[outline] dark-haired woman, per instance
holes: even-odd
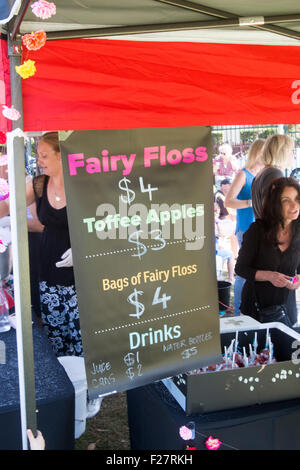
[[[255,298],[261,308],[287,303],[288,295],[290,290],[295,290],[300,287],[300,280],[295,281],[295,277],[300,271],[300,185],[295,179],[282,177],[275,180],[270,186],[265,199],[261,218],[256,220],[245,233],[235,268],[237,274],[246,279],[242,293],[241,312],[257,319],[255,304]],[[292,325],[297,322],[296,308],[289,308],[288,313]]]

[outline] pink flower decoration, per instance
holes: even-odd
[[[43,19],[47,19],[56,14],[56,7],[54,3],[46,1],[47,0],[39,0],[35,2],[34,2],[31,6],[33,14],[39,18]]]
[[[0,178],[0,201],[5,199],[8,198],[9,194],[9,186],[6,180],[2,178]]]
[[[20,118],[20,114],[18,110],[12,107],[10,108],[5,105],[2,105],[3,107],[2,113],[5,118],[12,120],[17,120]]]
[[[185,426],[181,426],[179,430],[180,437],[184,440],[189,440],[193,438],[193,434],[192,430]]]
[[[220,445],[221,445],[221,441],[217,438],[213,438],[212,436],[208,436],[210,437],[206,440],[205,444],[208,450],[215,450],[219,449]]]

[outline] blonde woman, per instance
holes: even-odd
[[[272,181],[283,176],[284,176],[284,170],[292,165],[294,154],[294,142],[288,135],[274,134],[267,139],[263,149],[262,158],[263,168],[256,176],[253,182],[251,191],[253,212],[256,219],[261,218],[263,205],[265,196]]]
[[[251,185],[257,173],[261,170],[263,165],[261,161],[262,151],[265,141],[264,139],[257,139],[252,144],[249,150],[248,157],[245,167],[237,174],[225,198],[225,207],[228,208],[236,209],[236,228],[235,232],[239,247],[241,246],[242,239],[245,232],[254,220],[254,214],[252,209],[251,192]],[[235,315],[239,315],[240,311],[239,306],[240,304],[242,288],[245,281],[241,277],[237,276],[234,285],[234,307]]]

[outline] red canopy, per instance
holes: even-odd
[[[72,40],[50,41],[37,52],[26,52],[24,58],[35,60],[37,71],[34,77],[23,80],[24,131],[47,130],[64,130],[208,125],[292,123],[299,123],[300,79],[300,48],[296,46],[277,46],[199,43],[133,41],[101,39],[76,39]]]

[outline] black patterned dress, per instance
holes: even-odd
[[[42,234],[40,262],[40,285],[41,318],[49,340],[57,356],[66,356],[70,355],[83,356],[82,345],[77,298],[75,287],[73,268],[56,268],[56,262],[61,261],[62,254],[70,248],[70,240],[68,226],[66,206],[60,209],[56,209],[49,203],[47,195],[47,188],[49,177],[44,174],[33,179],[33,185],[36,199],[37,213],[39,220],[45,227]]]

